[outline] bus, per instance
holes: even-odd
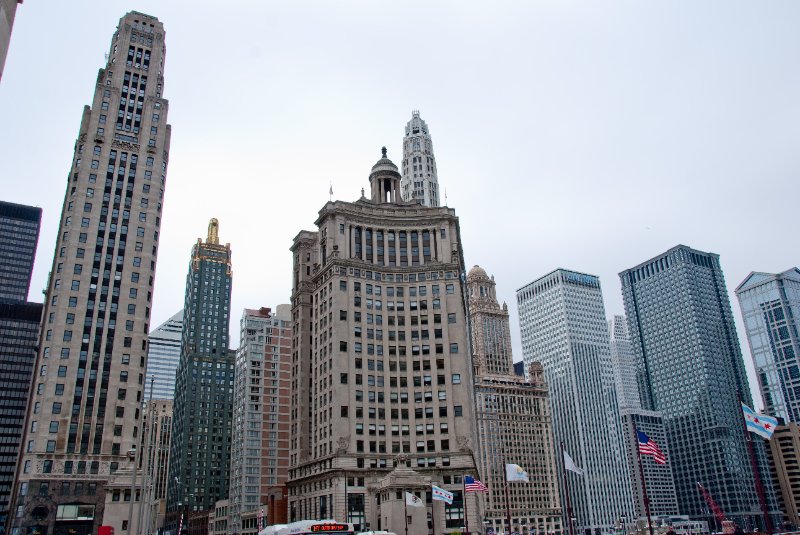
[[[343,523],[328,519],[326,520],[306,520],[298,521],[287,524],[281,524],[268,526],[259,532],[258,535],[355,535],[354,525],[351,523]]]

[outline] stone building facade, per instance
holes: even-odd
[[[14,525],[25,534],[37,529],[50,534],[95,533],[102,523],[106,482],[128,462],[128,454],[139,441],[147,345],[171,128],[166,122],[169,103],[162,97],[165,53],[164,27],[156,18],[134,11],[123,16],[111,42],[106,65],[98,72],[92,104],[84,108],[67,182],[51,274],[47,288],[42,332],[26,426],[25,448],[19,471]]]
[[[508,529],[507,520],[510,513],[513,530],[522,533],[556,533],[561,531],[562,522],[557,467],[555,460],[552,423],[547,389],[541,365],[533,362],[529,367],[528,380],[514,373],[508,307],[504,302],[502,306],[497,302],[495,281],[480,266],[474,266],[467,276],[469,318],[475,374],[475,389],[480,478],[489,488],[484,500],[483,527],[492,527],[497,533]],[[514,463],[529,471],[529,482],[511,482],[506,501],[504,469],[505,463]]]
[[[438,207],[440,203],[438,177],[435,157],[432,146],[432,139],[425,121],[421,119],[419,111],[413,110],[411,119],[406,125],[403,143],[403,153],[401,187],[402,197],[405,201],[419,204],[430,207]]]
[[[397,523],[379,501],[380,488],[395,467],[411,468],[455,494],[454,504],[435,509],[432,527],[439,533],[464,530],[462,476],[475,471],[473,384],[463,283],[464,267],[458,219],[452,209],[426,207],[400,200],[400,173],[383,151],[383,156],[373,167],[370,176],[371,195],[352,202],[330,201],[320,210],[315,232],[301,231],[294,239],[292,310],[293,330],[289,497],[289,520],[328,518],[353,522],[361,529],[381,529]],[[476,504],[471,496],[467,508],[471,525],[477,526]]]

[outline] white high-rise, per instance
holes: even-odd
[[[439,207],[439,189],[435,158],[433,153],[431,137],[426,122],[420,118],[419,110],[413,110],[411,120],[406,124],[403,146],[401,193],[403,200],[407,202],[414,202],[430,207]]]
[[[558,269],[517,290],[517,299],[525,364],[538,360],[542,364],[546,381],[550,388],[550,399],[556,447],[561,443],[577,464],[584,469],[584,477],[569,472],[569,487],[573,516],[577,527],[608,532],[616,528],[623,517],[631,520],[634,511],[628,465],[625,461],[625,449],[610,353],[608,332],[599,280],[596,276]],[[559,454],[557,461],[560,467],[563,460]],[[562,496],[562,503],[567,504],[566,496]]]
[[[642,407],[637,386],[635,364],[625,316],[615,315],[608,323],[608,328],[610,343],[610,354],[614,372],[614,376],[620,408],[629,408],[638,409]]]
[[[146,377],[150,378],[155,377],[152,390],[152,399],[174,399],[175,374],[180,358],[182,328],[183,324],[183,308],[148,335],[148,356]],[[151,390],[148,386],[145,396],[149,400],[151,396]]]

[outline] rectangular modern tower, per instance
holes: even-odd
[[[98,72],[92,104],[84,108],[69,173],[52,268],[47,290],[40,347],[38,354],[17,491],[16,527],[50,533],[95,533],[102,522],[106,483],[128,458],[128,453],[139,442],[148,332],[171,129],[166,123],[168,103],[162,98],[165,48],[163,26],[156,18],[133,11],[122,18],[111,42],[106,65]]]
[[[170,526],[177,526],[179,513],[186,511],[207,511],[213,508],[216,501],[226,499],[229,491],[232,406],[235,356],[233,351],[228,349],[232,269],[230,244],[219,245],[217,219],[212,219],[209,225],[207,241],[198,240],[193,248],[186,284],[181,351],[174,392],[173,425],[168,486],[168,513]]]
[[[42,212],[41,208],[16,204],[0,201],[0,301],[26,301],[28,295],[39,234]]]
[[[728,517],[746,529],[761,525],[761,514],[742,424],[742,413],[737,391],[745,404],[753,405],[718,255],[679,245],[656,257],[620,273],[623,295],[633,351],[635,355],[640,396],[645,409],[656,410],[662,414],[668,441],[680,513],[713,522],[707,511],[705,502],[698,488],[698,482],[708,490]],[[756,437],[754,443],[770,511],[776,510],[775,496],[770,485],[762,440]]]
[[[778,274],[753,272],[737,287],[736,291],[764,406],[765,413],[784,419],[785,423],[800,422],[800,335],[797,330],[800,325],[800,269],[794,268]]]
[[[524,360],[529,364],[538,361],[543,366],[545,379],[550,388],[550,402],[553,418],[556,447],[563,443],[564,449],[585,472],[583,478],[568,473],[573,514],[578,528],[607,531],[618,526],[622,518],[633,519],[633,501],[612,366],[611,361],[607,325],[599,279],[595,276],[562,269],[558,269],[517,290],[517,298]],[[563,459],[559,451],[558,466],[563,466]],[[562,504],[568,503],[562,492]]]
[[[181,310],[151,332],[148,337],[148,358],[146,375],[148,379],[155,377],[152,395],[153,399],[173,399],[176,376],[176,372],[180,358],[184,310]],[[149,384],[146,393],[146,399],[150,399],[150,390]]]
[[[352,202],[330,201],[320,210],[315,232],[301,231],[293,241],[293,320],[291,431],[289,487],[290,519],[329,518],[398,532],[404,528],[402,488],[421,494],[429,492],[432,477],[454,494],[453,503],[434,507],[432,528],[438,533],[464,529],[462,474],[475,472],[474,417],[472,379],[463,279],[464,267],[458,219],[452,209],[425,207],[401,201],[398,169],[385,155],[373,167],[370,175],[371,195]],[[408,532],[427,533],[423,511],[417,508]],[[469,507],[471,528],[479,525],[474,501]]]
[[[240,345],[236,356],[233,429],[231,452],[231,483],[229,497],[229,524],[231,532],[246,535],[255,535],[256,529],[245,529],[242,517],[248,512],[256,512],[263,508],[268,525],[286,523],[286,481],[288,477],[289,439],[289,418],[292,326],[290,305],[278,305],[275,312],[265,307],[255,310],[245,309],[240,324],[241,330]]]

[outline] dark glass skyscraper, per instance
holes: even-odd
[[[0,533],[4,533],[4,528],[10,503],[11,491],[25,424],[25,414],[36,355],[42,309],[42,304],[20,301],[0,303],[0,407],[2,407],[2,426],[0,430]]]
[[[711,521],[706,504],[698,489],[698,481],[709,491],[728,517],[747,529],[761,524],[761,512],[742,424],[742,412],[737,396],[740,391],[743,402],[753,405],[718,255],[679,245],[660,255],[620,274],[641,399],[644,409],[661,411],[668,441],[680,513]],[[763,444],[757,436],[754,443],[770,511],[778,511],[767,472]]]
[[[169,524],[177,524],[178,515],[184,510],[207,510],[214,507],[215,501],[227,498],[229,490],[229,468],[235,352],[228,350],[231,288],[232,278],[230,244],[219,245],[217,219],[211,219],[206,242],[199,240],[193,249],[186,285],[180,361],[177,368],[174,398],[174,410],[168,494]]]
[[[23,301],[27,300],[38,239],[42,212],[41,208],[27,206],[0,201],[0,301]]]

